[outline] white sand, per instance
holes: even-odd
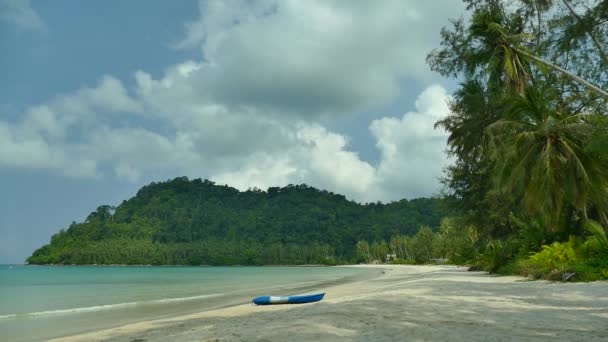
[[[553,283],[542,281],[529,282],[520,277],[498,277],[479,272],[466,272],[464,268],[449,266],[425,266],[367,265],[347,267],[376,267],[385,269],[385,273],[378,278],[321,289],[327,293],[323,302],[300,305],[258,306],[247,304],[167,319],[142,322],[106,330],[58,339],[52,341],[127,341],[132,342],[157,341],[410,341],[608,341],[608,282],[582,283]]]

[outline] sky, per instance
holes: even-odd
[[[450,113],[447,103],[457,83],[432,72],[425,62],[426,55],[440,44],[440,29],[464,14],[464,5],[458,0],[425,1],[409,0],[364,1],[296,0],[163,1],[159,0],[52,1],[0,0],[0,175],[0,263],[20,263],[60,229],[82,220],[99,205],[117,205],[135,194],[142,185],[181,176],[207,179],[243,190],[302,183],[341,194],[356,202],[386,202],[440,194],[442,170],[451,162],[445,152],[447,133],[433,124]]]

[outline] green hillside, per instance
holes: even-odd
[[[228,186],[219,186],[210,181],[180,177],[166,182],[152,183],[139,190],[135,197],[125,201],[117,207],[101,206],[80,223],[73,223],[53,236],[50,243],[36,250],[27,260],[30,264],[207,264],[215,265],[238,264],[303,264],[348,262],[355,261],[355,246],[358,240],[377,241],[388,240],[395,235],[414,235],[422,225],[437,228],[444,215],[442,199],[423,198],[383,204],[379,203],[361,204],[348,200],[343,196],[304,185],[291,185],[281,188],[270,188],[266,191],[255,189],[242,192]]]

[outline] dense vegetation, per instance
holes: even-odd
[[[255,189],[243,192],[227,186],[219,186],[210,181],[197,179],[190,181],[184,177],[160,183],[153,183],[140,189],[136,196],[116,207],[100,206],[81,223],[76,223],[54,235],[49,244],[35,251],[27,261],[32,264],[205,264],[219,265],[230,264],[331,264],[354,261],[356,254],[355,246],[358,240],[383,241],[399,234],[412,235],[422,226],[437,228],[443,215],[442,200],[421,198],[384,204],[372,203],[363,205],[347,200],[344,196],[302,185],[270,188],[266,191]]]
[[[453,20],[452,27],[442,29],[442,47],[429,53],[427,60],[432,69],[445,76],[463,80],[451,103],[452,114],[436,124],[449,132],[449,152],[456,161],[446,172],[444,182],[446,193],[461,214],[445,224],[446,230],[455,232],[462,243],[452,247],[461,252],[450,252],[486,270],[565,280],[576,272],[575,280],[608,279],[608,245],[606,238],[608,223],[608,41],[608,1],[546,0],[501,1],[497,0],[465,0],[470,15],[468,20]]]

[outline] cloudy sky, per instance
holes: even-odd
[[[205,178],[242,189],[303,183],[343,194],[357,202],[388,201],[438,194],[442,168],[449,162],[445,154],[446,132],[432,128],[435,121],[448,114],[446,102],[456,83],[432,73],[425,63],[425,55],[440,43],[439,31],[450,19],[462,15],[464,7],[458,0],[430,1],[407,0],[383,1],[166,1],[162,0],[102,1],[57,0],[51,1],[0,0],[0,223],[0,263],[19,263],[35,249],[48,241],[53,233],[84,217],[102,203],[116,205],[134,194],[143,184],[185,175],[191,178]]]

